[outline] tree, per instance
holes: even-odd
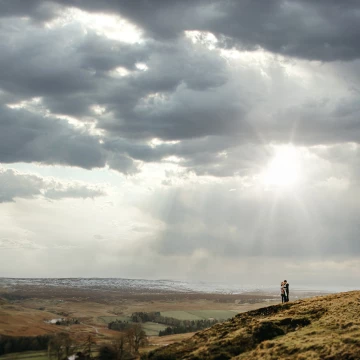
[[[49,341],[48,350],[48,355],[50,359],[54,354],[56,358],[55,359],[60,360],[70,355],[73,349],[73,344],[74,344],[68,333],[58,333]]]
[[[92,355],[93,345],[97,344],[96,343],[94,337],[90,334],[89,334],[86,339],[84,345],[84,353],[90,360],[92,357]]]
[[[147,344],[147,338],[145,333],[140,324],[135,324],[129,329],[128,329],[126,333],[128,340],[129,345],[131,350],[138,354],[138,353],[140,346],[143,346]]]
[[[116,354],[116,360],[124,360],[130,358],[128,357],[132,358],[131,353],[131,349],[129,343],[128,337],[126,333],[121,333],[117,338],[113,340],[112,344]]]
[[[98,359],[101,360],[125,360],[134,358],[131,353],[131,349],[129,343],[129,338],[128,333],[122,332],[117,338],[112,341],[111,345],[103,345],[99,348],[99,352]]]
[[[5,355],[6,353],[10,353],[12,350],[12,344],[9,340],[9,342],[5,343],[4,350]]]
[[[99,352],[98,359],[101,360],[116,360],[117,356],[115,349],[111,346],[107,345],[104,345],[99,348]]]

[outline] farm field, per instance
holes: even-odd
[[[192,298],[178,296],[177,300],[169,299],[167,293],[158,299],[152,298],[120,298],[116,300],[109,300],[104,293],[102,299],[89,301],[88,296],[92,292],[85,292],[82,297],[72,299],[64,298],[60,292],[53,298],[39,297],[39,293],[36,299],[30,291],[24,291],[20,294],[24,297],[18,300],[4,300],[0,307],[0,334],[11,336],[34,336],[55,333],[61,330],[68,332],[80,341],[90,334],[101,340],[105,337],[115,337],[118,332],[108,329],[107,324],[114,320],[130,321],[130,315],[134,312],[141,311],[145,312],[160,311],[161,315],[176,318],[180,320],[199,320],[211,318],[220,319],[226,319],[233,316],[237,313],[250,310],[264,306],[265,302],[253,304],[239,304],[234,302],[242,296],[223,296],[217,295],[215,300],[212,294],[198,294]],[[65,313],[79,320],[80,324],[67,327],[61,327],[46,322],[52,319],[63,317]],[[149,325],[146,330],[147,335],[158,335],[159,331],[164,329],[163,325]],[[115,315],[114,311],[121,311],[122,315]],[[218,299],[225,299],[225,302],[219,302]]]
[[[146,322],[141,324],[143,329],[145,332],[147,336],[158,336],[159,332],[160,331],[165,330],[167,326],[165,325],[152,322]]]
[[[161,316],[170,317],[180,320],[203,320],[212,318],[218,320],[225,320],[234,316],[239,312],[236,310],[199,310],[179,311],[167,311],[161,312]]]
[[[192,310],[188,311],[178,310],[168,311],[160,312],[161,316],[170,317],[180,320],[201,320],[210,319],[225,320],[234,316],[239,312],[235,310]],[[142,326],[147,336],[158,336],[159,332],[166,329],[167,325],[161,324],[154,322],[144,322]],[[118,320],[126,322],[133,323],[130,316],[101,316],[97,318],[106,325],[111,322]]]
[[[167,326],[162,324],[160,324],[153,322],[146,322],[141,324],[143,329],[145,332],[147,336],[158,336],[159,332],[160,331],[164,330]],[[135,324],[136,323],[132,322],[130,317],[124,316],[103,316],[98,318],[106,324],[106,325],[111,322],[117,320],[130,322],[129,323]]]

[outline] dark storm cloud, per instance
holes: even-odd
[[[216,1],[195,0],[191,1],[172,1],[158,0],[120,1],[116,2],[108,0],[103,1],[89,0],[64,0],[55,2],[61,5],[78,7],[87,11],[117,13],[128,18],[146,31],[148,36],[163,39],[167,39],[175,37],[185,30],[201,30],[211,32],[223,38],[225,46],[238,46],[249,50],[261,47],[275,53],[315,60],[329,61],[338,60],[348,60],[359,58],[360,52],[358,37],[360,26],[359,3],[355,1],[322,0],[318,1],[301,0],[287,1],[283,0],[239,1],[234,0]],[[38,14],[44,6],[39,2],[33,1],[29,3],[16,1],[13,6],[2,4],[5,14],[23,14],[27,12],[36,19],[41,19],[42,15]]]
[[[120,66],[132,69],[136,62],[143,61],[147,58],[147,48],[135,45],[131,46],[106,39],[90,31],[86,36],[80,26],[74,25],[52,30],[47,30],[41,27],[32,26],[26,20],[4,20],[0,22],[0,39],[1,43],[0,74],[1,88],[18,96],[28,97],[45,96],[54,102],[53,97],[58,98],[58,103],[65,103],[68,97],[79,94],[84,98],[85,94],[99,91],[98,83],[103,73]],[[86,107],[82,106],[77,113],[84,114]]]
[[[146,64],[150,70],[144,71],[138,71],[118,81],[108,79],[103,82],[103,95],[100,99],[100,104],[105,106],[111,112],[111,116],[98,118],[98,127],[102,128],[115,135],[124,135],[129,138],[148,139],[155,137],[171,140],[205,136],[211,134],[223,134],[237,127],[238,120],[245,111],[241,103],[230,104],[223,101],[223,96],[228,96],[228,93],[218,94],[216,89],[220,88],[226,83],[228,74],[225,61],[204,47],[193,45],[182,39],[171,45],[163,45],[156,43],[149,46],[149,58]]]
[[[146,45],[120,43],[116,41],[107,39],[92,32],[90,32],[77,43],[77,48],[74,52],[80,57],[82,58],[82,66],[85,68],[96,71],[97,73],[108,71],[120,66],[124,67],[130,70],[135,70],[135,64],[139,62],[147,61],[150,52]]]
[[[229,132],[242,129],[246,124],[239,124],[239,120],[245,111],[242,102],[230,104],[224,101],[224,97],[236,96],[236,92],[225,89],[219,94],[213,91],[226,83],[228,74],[225,61],[204,47],[195,45],[182,39],[171,45],[151,42],[141,45],[128,45],[101,37],[90,31],[85,36],[78,26],[73,25],[52,31],[32,26],[23,21],[17,21],[17,26],[25,31],[16,32],[9,22],[3,21],[3,43],[0,75],[5,96],[3,101],[9,101],[14,93],[13,102],[38,96],[42,98],[41,105],[55,113],[76,116],[80,120],[95,116],[98,128],[106,130],[108,136],[124,136],[131,139],[137,138],[144,151],[148,147],[145,142],[154,137],[166,139],[179,139],[194,138],[211,135],[225,135]],[[139,148],[131,141],[127,141],[120,147],[113,147],[107,155],[107,162],[113,168],[130,174],[137,170],[130,157],[146,161],[146,157],[152,161],[161,160],[154,150],[149,152],[153,155],[138,156]],[[81,164],[79,159],[61,159],[64,154],[58,154],[58,160],[50,155],[57,150],[53,147],[52,151],[33,156],[33,151],[3,152],[3,161],[39,161],[47,163],[60,163],[88,167],[86,155]],[[29,112],[4,109],[8,116],[21,116],[24,123],[28,114],[30,124],[36,117]],[[110,76],[108,72],[118,67],[127,68],[132,73],[122,78],[115,78]],[[106,110],[104,115],[96,115],[91,110],[92,105],[102,105]],[[86,139],[94,145],[93,151],[101,151],[96,138],[86,137],[84,133],[82,139]],[[136,70],[136,63],[144,61],[148,64],[149,71]],[[49,133],[53,118],[41,121],[45,127],[44,132]],[[163,151],[163,156],[175,154],[180,150],[176,148]],[[92,154],[92,162],[98,167],[104,159],[96,159]],[[15,122],[11,126],[20,125],[19,137],[22,132],[20,123]],[[174,92],[179,87],[183,87],[178,96]],[[28,39],[30,35],[32,40],[30,45]],[[83,154],[74,154],[81,158]],[[191,149],[197,147],[189,144]],[[5,40],[12,37],[11,42]],[[151,94],[157,94],[153,99]],[[10,131],[6,128],[3,133]]]
[[[101,189],[78,183],[63,183],[51,179],[51,180],[30,174],[22,174],[11,169],[0,169],[0,203],[5,202],[11,202],[15,200],[15,198],[33,198],[41,195],[48,199],[57,200],[67,198],[92,198],[105,195],[105,192]]]
[[[1,88],[6,91],[14,93],[18,96],[29,97],[59,95],[70,93],[75,93],[86,88],[91,85],[92,77],[88,76],[88,71],[82,67],[78,56],[72,50],[70,45],[73,37],[79,36],[79,29],[74,29],[70,32],[51,32],[51,37],[49,37],[47,31],[41,28],[34,27],[21,21],[5,20],[1,22],[1,45],[0,72]],[[31,29],[31,35],[27,31],[27,24]]]
[[[37,21],[45,21],[50,19],[54,17],[57,13],[58,7],[56,3],[50,1],[42,0],[14,0],[10,1],[4,0],[0,0],[0,17],[29,17]]]
[[[197,138],[210,135],[226,135],[233,132],[239,132],[244,129],[247,133],[251,131],[246,124],[241,122],[241,118],[244,112],[240,104],[232,104],[224,103],[222,98],[216,94],[208,94],[188,92],[173,101],[170,100],[165,106],[150,106],[143,109],[135,110],[132,117],[127,117],[123,124],[115,121],[109,124],[104,124],[103,128],[114,134],[124,134],[131,138],[149,138],[158,137],[165,140],[177,140],[191,138]]]
[[[305,0],[295,1],[233,1],[219,2],[219,11],[223,16],[213,20],[208,24],[205,29],[225,36],[224,43],[228,42],[228,46],[235,45],[252,50],[257,47],[261,47],[271,52],[313,60],[329,61],[338,60],[349,60],[359,58],[360,54],[360,47],[356,39],[360,31],[359,3],[355,1],[342,2],[334,1],[309,1]]]
[[[11,109],[4,107],[0,107],[0,162],[6,163],[21,162],[41,162],[47,164],[59,164],[83,167],[89,169],[96,167],[103,167],[105,164],[105,155],[99,143],[99,139],[89,135],[84,131],[77,129],[70,125],[66,121],[51,117],[39,116],[23,109]]]

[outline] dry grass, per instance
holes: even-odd
[[[19,306],[10,306],[2,305],[0,308],[0,334],[14,336],[19,336],[20,334],[23,336],[32,336],[41,335],[49,333],[54,332],[54,326],[45,323],[44,321],[54,318],[54,314],[46,312],[35,310],[30,310],[23,308]]]
[[[244,295],[198,294],[174,294],[170,293],[156,294],[133,294],[110,291],[95,291],[82,289],[44,288],[36,286],[18,286],[10,290],[0,286],[0,335],[19,336],[34,336],[63,331],[68,332],[77,339],[83,339],[90,333],[100,342],[118,335],[118,332],[107,329],[107,324],[104,319],[126,318],[134,312],[141,311],[198,311],[210,310],[223,311],[234,310],[238,312],[242,312],[258,308],[267,304],[263,301],[270,296],[268,294]],[[81,324],[67,327],[48,324],[44,321],[66,316],[74,317],[80,320]],[[2,295],[9,299],[1,299]]]
[[[192,359],[196,360],[207,359],[219,360],[234,359],[242,360],[247,359],[258,360],[292,359],[290,360],[302,359],[351,360],[360,359],[360,291],[354,291],[292,302],[282,305],[275,305],[241,314],[222,324],[218,324],[209,329],[197,333],[189,339],[180,343],[176,343],[149,353],[148,358],[153,360],[168,359]]]

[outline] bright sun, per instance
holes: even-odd
[[[265,185],[271,187],[287,188],[295,186],[299,182],[300,170],[300,166],[299,155],[296,149],[292,146],[287,145],[285,146],[280,146],[275,148],[275,154],[273,158],[269,163],[262,175],[262,179]]]

